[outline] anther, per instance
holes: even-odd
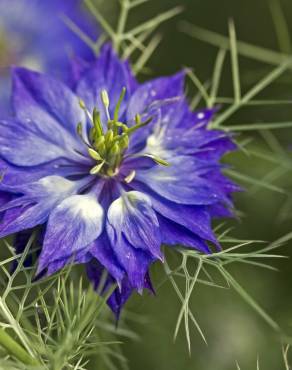
[[[95,166],[90,170],[90,174],[93,175],[95,175],[99,173],[105,163],[105,161],[102,161],[101,163]]]
[[[85,112],[88,118],[90,123],[93,125],[93,118],[92,116],[86,107],[85,102],[81,99],[79,99],[79,105],[81,109]]]
[[[94,127],[96,131],[96,133],[98,137],[102,135],[103,134],[103,130],[100,117],[100,112],[95,108],[94,107],[93,114],[93,121]]]
[[[166,161],[163,159],[151,154],[144,154],[141,156],[147,157],[151,159],[156,163],[160,165],[166,166],[170,166],[170,163]]]
[[[88,147],[88,152],[91,157],[95,160],[100,161],[98,160],[102,160],[102,158],[99,153],[94,150],[95,149],[89,148]]]
[[[132,182],[135,177],[136,173],[135,169],[134,171],[133,169],[127,177],[126,176],[124,180],[127,184],[128,183]]]
[[[109,112],[109,107],[110,103],[108,94],[106,90],[102,90],[101,93],[101,100],[104,106],[106,114],[108,121],[110,121],[111,120]]]
[[[88,140],[87,139],[85,134],[84,136],[84,134],[83,126],[81,122],[80,121],[77,125],[77,133],[80,138],[85,145],[88,146],[89,146]]]

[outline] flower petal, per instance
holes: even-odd
[[[64,258],[57,260],[53,260],[51,263],[50,262],[46,268],[46,272],[45,274],[41,273],[41,277],[48,276],[49,276],[62,269],[67,265],[71,263],[78,264],[85,264],[89,262],[92,258],[91,256],[86,249],[81,249],[83,250],[78,251],[73,255],[75,256],[68,256]]]
[[[2,180],[0,185],[0,189],[2,184],[7,185],[13,186],[22,185],[26,183],[35,182],[41,178],[49,176],[56,175],[64,177],[75,176],[84,176],[88,175],[92,164],[87,165],[83,165],[63,158],[45,163],[41,165],[36,166],[32,166],[28,168],[14,165],[0,158],[0,176],[2,176]]]
[[[99,237],[99,238],[95,240],[90,248],[90,252],[93,257],[98,260],[101,265],[105,267],[108,272],[114,277],[117,282],[121,282],[125,274],[125,272],[118,261],[112,248],[106,232],[103,232]]]
[[[3,191],[0,191],[0,207],[1,207],[5,204],[11,200],[11,194],[8,193]]]
[[[112,117],[116,105],[118,101],[123,88],[124,86],[126,89],[126,94],[122,102],[120,109],[120,116],[122,116],[126,108],[129,98],[135,87],[134,79],[130,71],[127,63],[122,61],[118,58],[110,44],[106,44],[102,49],[98,58],[87,70],[77,87],[76,94],[85,101],[87,107],[91,112],[95,106],[101,113],[101,118],[104,125],[106,124],[107,120],[100,95],[103,89],[107,91],[110,101],[110,106],[109,110]]]
[[[33,201],[35,202],[39,200],[46,200],[49,202],[53,203],[58,200],[62,199],[67,196],[74,193],[78,187],[78,183],[66,179],[60,176],[55,175],[51,176],[47,176],[42,178],[37,181],[29,183],[20,184],[12,186],[4,183],[0,183],[0,190],[10,192],[16,194],[23,194],[23,196],[18,198],[29,202]]]
[[[168,199],[173,202],[181,204],[198,205],[207,205],[217,203],[221,201],[228,201],[221,192],[204,178],[200,176],[199,170],[202,171],[201,164],[189,157],[178,157],[172,159],[170,167],[155,166],[147,170],[143,170],[137,171],[135,179],[145,184],[156,193],[162,197]],[[135,187],[135,182],[133,181],[132,186]]]
[[[85,249],[101,234],[103,227],[103,209],[93,195],[72,195],[57,206],[51,213],[49,218],[42,251],[40,257],[38,267],[38,274],[54,261],[64,259],[70,257],[74,258],[75,254],[83,249]]]
[[[212,230],[211,223],[211,218],[209,213],[206,207],[200,206],[193,206],[174,203],[164,199],[152,193],[151,194],[151,200],[154,208],[159,214],[172,221],[180,225],[185,227],[195,234],[201,238],[212,242],[217,245],[217,240]]]
[[[159,220],[161,227],[162,239],[164,244],[172,246],[177,245],[194,248],[204,253],[211,253],[208,244],[202,239],[184,227],[162,216],[159,216]]]
[[[16,197],[2,205],[0,212],[0,237],[4,237],[13,233],[31,228],[44,223],[47,219],[52,209],[65,198],[75,192],[76,188],[76,184],[59,176],[49,176],[28,185],[13,187],[5,186],[0,184],[3,187],[7,190],[13,191],[16,195],[22,193],[24,195]]]
[[[116,288],[109,298],[107,302],[110,307],[115,314],[118,320],[120,313],[121,309],[124,305],[134,290],[129,281],[125,276],[119,287]],[[93,284],[93,285],[96,290],[101,288],[101,292],[104,296],[112,286],[116,283],[114,278],[110,275],[108,275],[103,287],[100,287],[100,283],[101,283],[104,270],[104,267],[94,259],[87,264],[87,273],[88,277]]]
[[[127,120],[130,121],[134,119],[136,114],[140,114],[141,115],[148,109],[150,105],[158,101],[162,101],[166,99],[182,96],[183,95],[184,79],[185,73],[180,73],[173,76],[158,78],[143,84],[137,89],[131,98],[127,111]]]
[[[163,259],[160,250],[161,239],[158,221],[155,213],[152,208],[148,197],[141,193],[133,191],[124,194],[119,198],[113,202],[109,208],[107,218],[107,231],[113,250],[116,255],[119,262],[127,273],[130,283],[134,287],[141,293],[144,286],[144,280],[150,264],[157,259]]]
[[[80,152],[85,152],[84,146],[77,134],[77,125],[80,121],[83,125],[86,121],[86,117],[84,112],[79,105],[78,99],[70,89],[61,82],[46,75],[31,71],[24,68],[15,68],[13,71],[13,105],[16,117],[21,122],[25,129],[29,129],[56,145],[61,147],[65,146],[69,153],[74,150]]]
[[[4,157],[7,161],[19,166],[32,166],[51,161],[57,158],[63,157],[68,155],[65,145],[61,146],[56,142],[52,141],[49,136],[47,137],[37,132],[37,127],[31,121],[28,125],[28,121],[25,123],[14,120],[2,120],[0,123],[0,156]]]
[[[119,198],[114,201],[109,208],[107,218],[107,224],[110,230],[114,230],[114,239],[117,240],[123,235],[133,247],[151,253],[154,257],[161,258],[160,246],[161,242],[159,229],[159,225],[155,211],[153,210],[150,198],[141,192],[131,191],[132,192],[125,193]]]

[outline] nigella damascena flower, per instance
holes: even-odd
[[[88,15],[81,8],[82,0],[0,0],[0,112],[1,116],[8,111],[9,89],[9,67],[12,65],[19,65],[43,71],[47,71],[64,76],[69,64],[69,56],[76,53],[79,55],[87,58],[91,56],[90,49],[68,27],[63,19],[68,18],[77,25],[83,29],[88,36],[93,37],[96,33],[95,27]]]
[[[77,263],[86,263],[90,279],[97,285],[104,269],[109,273],[104,290],[114,282],[118,285],[108,302],[116,314],[134,289],[141,293],[145,287],[151,289],[149,267],[156,260],[164,261],[160,245],[182,245],[208,253],[210,244],[219,245],[211,228],[211,218],[228,216],[232,207],[230,194],[238,188],[221,174],[220,158],[226,152],[234,149],[234,145],[226,134],[220,131],[208,130],[207,126],[213,115],[212,109],[194,113],[190,111],[184,93],[184,73],[156,79],[139,85],[133,76],[127,63],[119,60],[109,45],[105,45],[98,59],[90,64],[75,62],[73,90],[51,77],[21,68],[13,69],[13,103],[15,118],[0,122],[0,155],[2,162],[3,181],[0,185],[0,200],[1,208],[0,237],[38,226],[43,225],[43,244],[38,263],[38,273],[52,274],[73,260]]]

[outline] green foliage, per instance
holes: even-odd
[[[151,2],[148,0],[121,0],[117,1],[120,7],[117,20],[116,25],[112,25],[110,21],[103,14],[101,10],[104,4],[100,5],[93,0],[84,0],[85,5],[92,14],[103,31],[102,35],[96,40],[92,40],[74,23],[70,19],[66,18],[64,20],[68,27],[75,33],[97,54],[104,42],[110,40],[118,53],[124,58],[131,58],[133,72],[137,74],[141,72],[144,68],[159,44],[161,40],[161,35],[153,33],[161,24],[182,12],[182,7],[178,6],[169,10],[159,14],[152,18],[130,28],[127,27],[131,11],[145,3]],[[139,53],[135,59],[135,51]]]
[[[284,337],[284,333],[279,326],[260,306],[244,289],[234,276],[229,272],[229,266],[236,264],[246,264],[259,268],[263,268],[271,270],[277,270],[265,261],[268,259],[285,258],[285,256],[269,252],[281,247],[292,238],[292,233],[289,234],[266,246],[254,249],[254,245],[263,244],[261,241],[239,240],[229,236],[227,230],[219,234],[219,240],[222,246],[226,246],[223,250],[207,255],[191,249],[186,249],[178,246],[174,249],[182,255],[180,264],[172,267],[167,263],[164,264],[165,272],[173,287],[182,305],[176,324],[174,337],[176,337],[183,321],[189,350],[191,352],[190,327],[190,322],[195,326],[204,341],[207,342],[202,330],[199,325],[189,305],[190,298],[193,293],[196,284],[201,284],[222,289],[227,289],[232,288],[241,296],[244,301],[254,309],[279,336],[280,338]],[[183,293],[180,289],[176,279],[184,279],[185,283],[185,288]],[[248,247],[247,251],[243,250]]]
[[[209,92],[196,74],[190,70],[188,72],[189,77],[199,91],[199,99],[195,97],[195,101],[204,100],[206,106],[211,107],[219,103],[223,103],[229,105],[218,116],[211,125],[212,128],[219,128],[231,132],[240,132],[265,130],[286,129],[292,127],[292,122],[278,122],[262,123],[239,124],[233,125],[227,124],[229,120],[238,110],[250,105],[274,105],[291,104],[291,101],[271,100],[267,101],[263,100],[254,100],[261,92],[274,82],[284,73],[292,68],[292,61],[291,56],[282,54],[272,51],[268,51],[259,47],[237,41],[234,23],[230,20],[229,27],[229,38],[184,22],[181,25],[181,29],[192,37],[196,37],[219,48],[218,55],[215,62],[213,76]],[[248,57],[257,59],[265,63],[276,64],[276,67],[259,81],[255,85],[242,95],[242,91],[239,64],[239,56],[241,54]],[[222,97],[218,95],[225,59],[225,55],[228,49],[230,52],[231,70],[233,85],[234,97]]]
[[[275,0],[270,2],[275,27],[279,42],[280,52],[253,45],[237,40],[235,26],[233,21],[229,20],[229,37],[202,28],[186,22],[180,22],[180,30],[191,36],[216,47],[218,51],[211,80],[203,83],[193,70],[187,68],[187,74],[191,83],[197,91],[191,102],[192,108],[196,108],[202,101],[202,106],[213,107],[223,103],[223,107],[210,127],[240,134],[235,138],[242,156],[250,159],[254,158],[272,164],[272,170],[261,179],[252,177],[250,173],[246,174],[241,170],[230,168],[224,171],[232,178],[250,188],[250,196],[261,190],[267,190],[280,194],[285,197],[286,215],[291,209],[291,192],[273,183],[291,171],[291,159],[286,151],[282,149],[281,145],[271,130],[288,129],[292,127],[292,122],[244,123],[230,124],[230,121],[239,110],[251,106],[278,106],[292,104],[290,100],[271,100],[257,99],[257,96],[292,68],[292,60],[289,54],[291,47],[291,42],[284,15],[280,7],[279,2]],[[254,249],[256,245],[263,242],[239,240],[228,236],[228,230],[217,236],[224,250],[208,255],[203,255],[195,251],[177,247],[176,249],[182,256],[181,262],[178,266],[170,267],[166,262],[164,269],[182,305],[177,320],[174,336],[176,337],[183,322],[189,351],[191,351],[190,322],[197,329],[202,339],[206,342],[205,336],[189,306],[190,298],[197,284],[203,284],[223,289],[232,288],[258,313],[275,332],[280,340],[290,342],[282,329],[246,291],[231,273],[228,268],[230,264],[247,264],[260,268],[275,270],[272,265],[265,263],[266,259],[285,257],[277,254],[270,254],[269,252],[282,246],[292,238],[292,232],[271,244],[259,249]],[[240,56],[248,57],[275,67],[251,87],[248,91],[244,92],[241,83]],[[233,89],[233,97],[220,97],[220,86],[228,52],[230,56],[230,72]],[[185,283],[184,292],[180,290],[177,280],[184,279]],[[289,368],[287,358],[288,346],[283,354],[287,370]],[[258,149],[259,140],[265,149]],[[241,250],[249,246],[245,253]],[[260,369],[258,360],[256,369]],[[214,279],[213,275],[214,269],[216,273]],[[253,133],[252,137],[246,136]],[[255,136],[258,140],[255,144]]]
[[[33,233],[22,255],[15,255],[13,247],[6,242],[7,248],[11,255],[0,262],[1,285],[0,306],[0,328],[11,337],[3,336],[0,330],[0,344],[7,353],[1,359],[0,365],[4,369],[14,368],[37,369],[86,369],[92,356],[98,356],[101,369],[127,369],[127,363],[120,350],[120,344],[112,330],[113,314],[107,309],[106,302],[107,298],[115,287],[113,286],[106,297],[99,296],[91,287],[84,283],[83,278],[70,266],[51,277],[35,281],[35,267],[27,267],[25,263],[26,259],[37,251]],[[12,266],[16,264],[16,268],[12,271]],[[8,341],[12,340],[12,347]],[[108,326],[104,325],[108,322]]]

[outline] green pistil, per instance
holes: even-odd
[[[114,111],[113,119],[109,114],[110,102],[108,94],[104,89],[101,93],[101,99],[107,119],[107,124],[103,126],[100,113],[95,107],[92,113],[92,115],[87,109],[84,102],[80,100],[79,105],[85,112],[92,126],[89,133],[89,141],[83,134],[83,129],[81,124],[78,124],[77,131],[83,142],[87,145],[89,156],[96,161],[96,165],[90,170],[90,175],[98,175],[112,177],[117,174],[125,153],[129,146],[130,136],[137,130],[145,126],[151,122],[151,118],[142,123],[140,114],[135,116],[135,126],[128,127],[125,123],[119,121],[119,116],[120,108],[126,92],[126,88],[123,88]],[[157,164],[168,165],[168,163],[161,159],[149,155],[145,155],[152,158]],[[135,171],[132,171],[125,179],[126,183],[132,181],[135,176]],[[107,129],[103,130],[105,126]]]

